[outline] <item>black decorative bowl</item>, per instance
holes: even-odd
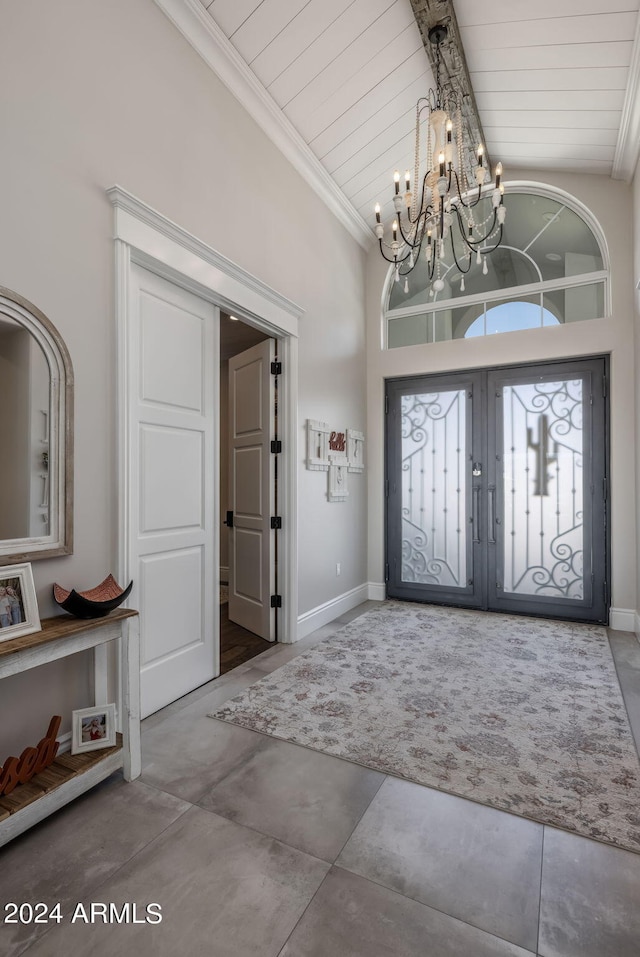
[[[133,581],[123,590],[110,574],[103,582],[91,589],[79,592],[74,589],[69,591],[57,584],[53,584],[53,596],[56,603],[66,611],[79,618],[97,618],[105,616],[120,605],[128,596],[133,585]]]

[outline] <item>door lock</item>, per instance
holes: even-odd
[[[472,468],[472,474],[474,477],[478,477],[482,475],[482,464],[479,462],[474,462]]]

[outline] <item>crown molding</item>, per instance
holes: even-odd
[[[358,243],[367,251],[373,243],[373,232],[343,193],[272,97],[209,14],[198,0],[153,0],[157,5],[236,98]]]
[[[640,16],[637,23],[621,121],[614,159],[612,173],[612,179],[620,179],[630,182],[633,178],[637,164],[640,151]]]

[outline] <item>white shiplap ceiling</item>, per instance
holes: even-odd
[[[415,103],[435,83],[409,0],[155,0],[245,105],[363,244],[372,236],[373,206],[378,199],[390,213],[393,169],[413,168]],[[491,157],[504,163],[506,180],[519,167],[597,173],[629,179],[634,169],[640,143],[640,59],[638,27],[640,0],[524,0],[453,0],[472,85]]]

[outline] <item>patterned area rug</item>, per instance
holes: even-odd
[[[603,627],[466,611],[400,602],[385,602],[318,646],[265,677],[210,716],[325,752],[424,785],[436,788],[640,853],[640,766],[605,631]]]

